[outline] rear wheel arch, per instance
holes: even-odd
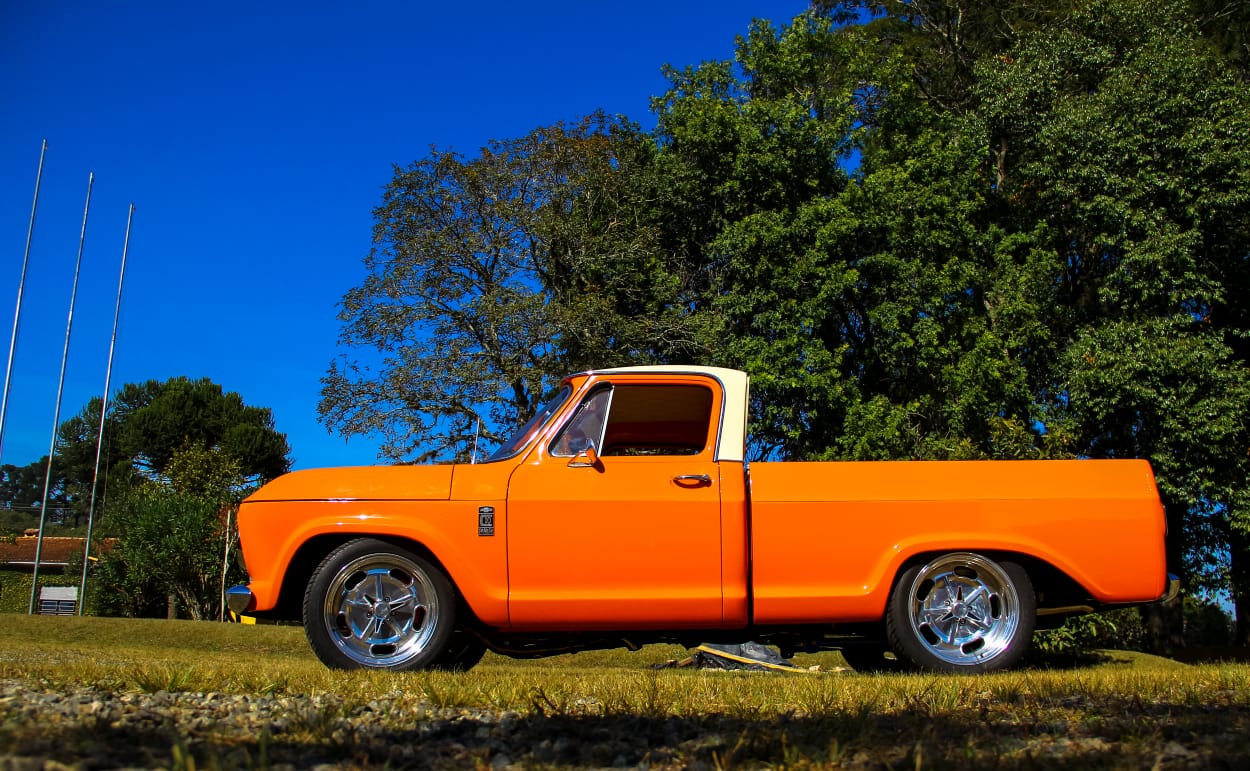
[[[891,588],[896,584],[899,576],[912,567],[923,564],[942,554],[962,551],[980,554],[998,562],[1006,561],[1016,563],[1026,571],[1033,586],[1039,609],[1085,603],[1089,602],[1090,594],[1081,583],[1047,560],[1031,553],[1014,550],[994,549],[973,548],[931,549],[911,555],[900,563],[891,578]]]
[[[1036,596],[1029,570],[1021,564],[1020,554],[993,550],[953,549],[924,552],[906,560],[893,577],[885,611],[884,626],[890,648],[900,657],[922,668],[950,672],[986,672],[1010,667],[1019,660],[1030,643],[1037,617]]]
[[[1090,593],[1075,579],[1048,561],[1034,556],[1025,554],[1010,553],[1004,554],[1003,558],[1016,562],[1026,569],[1035,589],[1039,609],[1081,604],[1090,602]]]

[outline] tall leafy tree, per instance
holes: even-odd
[[[323,390],[322,419],[344,433],[382,433],[394,458],[463,457],[479,415],[491,431],[524,419],[555,374],[570,368],[644,361],[697,361],[741,367],[753,374],[754,456],[824,458],[1149,457],[1168,505],[1173,564],[1186,571],[1190,589],[1232,589],[1242,642],[1250,640],[1250,391],[1250,178],[1250,94],[1245,73],[1245,10],[1218,0],[1010,0],[829,0],[780,29],[758,21],[739,42],[734,60],[667,70],[671,88],[654,103],[658,125],[649,138],[622,121],[595,119],[493,144],[472,160],[439,152],[396,174],[379,214],[369,279],[343,300],[344,341],[376,353],[332,367]]]
[[[227,392],[211,380],[176,377],[168,380],[126,384],[112,397],[104,428],[104,448],[100,455],[101,473],[122,488],[130,487],[138,478],[169,479],[169,465],[177,453],[191,448],[207,450],[238,462],[246,486],[268,481],[290,469],[289,447],[284,434],[276,430],[271,409],[247,405],[237,392]],[[100,419],[101,399],[95,398],[76,416],[62,423],[58,431],[58,455],[64,460],[66,479],[76,487],[90,486],[94,474]]]
[[[21,467],[6,463],[0,469],[0,508],[24,510],[39,507],[42,496],[43,476],[41,469],[46,468],[47,458]]]
[[[570,130],[559,126],[536,131],[521,140],[493,143],[476,158],[467,160],[455,152],[432,150],[429,157],[397,171],[375,213],[374,248],[365,262],[368,273],[364,284],[348,292],[341,303],[342,344],[367,351],[381,361],[355,359],[332,363],[323,383],[320,412],[326,424],[345,434],[379,434],[386,440],[381,451],[390,458],[422,460],[470,455],[484,417],[487,440],[501,441],[500,431],[523,420],[539,406],[554,374],[549,365],[557,331],[543,288],[537,212],[569,182],[568,151],[597,130],[592,125]]]
[[[1244,290],[1250,216],[1250,89],[1204,39],[1185,2],[1124,1],[1089,5],[1052,30],[1023,36],[1007,56],[984,60],[981,72],[982,115],[998,154],[998,189],[1033,250],[1049,255],[1053,264],[1045,322],[1058,346],[1042,397],[1071,421],[1082,455],[1147,457],[1153,462],[1169,509],[1175,567],[1187,566],[1195,588],[1213,574],[1207,567],[1226,551],[1237,564],[1249,558],[1229,539],[1211,541],[1212,532],[1240,533],[1250,522],[1245,503],[1250,425]],[[1247,586],[1234,586],[1242,639],[1246,640]]]
[[[1081,4],[1079,0],[875,0],[812,0],[813,11],[836,22],[862,24],[869,34],[865,39],[881,57],[899,57],[906,62],[910,80],[918,95],[934,109],[945,113],[963,114],[975,107],[976,64],[987,57],[997,55],[1014,44],[1020,35],[1051,27]]]
[[[819,458],[1036,456],[1026,365],[1020,354],[1034,332],[1013,323],[1028,311],[995,287],[996,250],[1003,233],[994,224],[981,136],[960,137],[960,118],[943,114],[918,91],[905,56],[882,56],[872,28],[837,29],[826,19],[805,16],[778,34],[761,22],[740,42],[735,66],[718,62],[673,75],[673,88],[664,100],[657,135],[672,194],[657,199],[674,231],[673,250],[695,254],[711,275],[712,305],[721,313],[726,335],[714,355],[723,363],[748,369],[753,378],[756,455]]]
[[[659,120],[660,165],[672,166],[676,190],[695,189],[683,198],[659,199],[668,219],[687,234],[676,250],[701,250],[703,264],[720,276],[716,304],[726,315],[725,361],[753,371],[765,453],[822,457],[1032,457],[1069,454],[1152,459],[1171,512],[1175,567],[1189,566],[1195,589],[1221,552],[1240,565],[1246,471],[1245,309],[1247,118],[1246,85],[1204,39],[1188,4],[1164,0],[1125,0],[1045,9],[1033,3],[831,3],[826,18],[847,22],[864,10],[877,15],[870,23],[840,28],[803,19],[774,38],[761,26],[741,46],[736,68],[709,64],[676,78]],[[767,168],[767,144],[751,141],[750,117],[803,90],[794,83],[816,83],[823,102],[800,113],[831,137],[847,137],[858,151],[848,185],[817,191],[799,152],[773,165],[771,181],[794,198],[781,203],[753,184],[752,168]],[[774,147],[798,142],[814,128],[763,121]],[[827,120],[835,104],[854,121]],[[816,60],[805,52],[840,50],[846,53]],[[756,67],[756,61],[788,62],[791,67]]]
[[[188,616],[194,619],[217,618],[221,612],[222,570],[240,572],[223,564],[230,513],[242,496],[259,484],[289,470],[286,437],[275,429],[269,409],[246,405],[240,396],[206,380],[175,379],[125,385],[114,399],[105,423],[105,450],[101,455],[101,470],[110,475],[97,492],[109,492],[108,505],[102,508],[101,531],[117,538],[112,549],[101,556],[92,584],[97,606],[105,613],[133,616]],[[75,486],[91,486],[101,403],[98,399],[61,427],[59,438]]]
[[[473,158],[438,150],[396,173],[375,213],[374,249],[366,260],[366,281],[346,294],[341,304],[342,344],[362,353],[333,363],[322,382],[321,420],[342,434],[377,434],[384,438],[382,453],[395,460],[466,459],[477,444],[489,448],[534,413],[557,378],[578,367],[649,359],[692,344],[697,334],[684,328],[680,282],[669,281],[652,232],[638,216],[635,199],[621,181],[644,169],[649,155],[636,130],[624,122],[596,114],[576,123],[539,128],[521,139],[493,142]]]
[[[1250,6],[1238,0],[1191,0],[1190,5],[1193,18],[1205,38],[1211,41],[1227,62],[1239,71],[1243,79],[1250,77]]]
[[[156,380],[142,383],[124,384],[110,399],[109,409],[104,424],[104,446],[99,455],[99,464],[97,473],[97,448],[101,425],[100,414],[102,403],[100,398],[92,398],[78,414],[63,422],[58,429],[54,469],[60,469],[59,478],[64,488],[72,493],[75,514],[81,519],[90,507],[92,485],[96,486],[97,500],[107,500],[110,491],[120,493],[129,489],[141,478],[133,457],[127,453],[127,442],[123,440],[122,432],[130,414],[151,402],[160,384]]]
[[[682,363],[705,359],[716,338],[716,316],[707,309],[705,275],[698,260],[676,259],[669,240],[670,225],[649,202],[669,192],[671,179],[656,163],[657,152],[651,137],[640,133],[635,125],[617,121],[590,146],[576,184],[569,185],[540,212],[540,241],[544,255],[543,286],[559,329],[555,357],[564,373],[597,367],[657,362]]]
[[[812,333],[827,317],[828,307],[816,280],[830,268],[830,261],[810,248],[818,225],[838,213],[837,195],[846,189],[849,177],[842,166],[856,150],[852,128],[861,117],[856,96],[856,75],[863,65],[852,39],[831,35],[828,22],[805,17],[779,35],[767,22],[759,22],[739,44],[735,60],[668,72],[672,87],[657,103],[657,177],[663,184],[651,195],[669,259],[692,266],[701,296],[694,305],[707,307],[724,330],[706,360],[748,369],[755,379],[755,441],[757,454],[800,454],[819,444],[825,424],[814,412],[813,402],[823,402],[826,410],[836,410],[837,385],[831,362],[839,346],[825,347],[826,338]]]
[[[15,524],[38,522],[48,471],[48,458],[45,456],[39,460],[20,467],[6,463],[0,469],[0,509],[11,510],[9,521]],[[48,506],[49,511],[57,509],[67,511],[71,517],[77,517],[78,507],[76,491],[67,485],[62,462],[55,457],[52,464]],[[22,530],[28,525],[21,524]]]

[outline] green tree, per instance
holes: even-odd
[[[670,245],[668,223],[656,218],[657,209],[647,203],[668,192],[668,174],[656,164],[657,153],[652,137],[640,133],[634,125],[617,120],[606,133],[583,145],[577,183],[564,185],[540,211],[539,229],[544,268],[541,281],[558,328],[554,357],[559,372],[657,362],[684,363],[705,359],[716,338],[716,317],[706,308],[706,279],[697,260],[676,259]]]
[[[908,64],[909,84],[916,95],[937,111],[948,114],[965,114],[976,105],[976,65],[985,58],[999,55],[1025,33],[1052,28],[1080,4],[1080,0],[863,0],[813,0],[812,5],[815,12],[842,24],[861,22],[868,34],[865,41],[883,57],[897,57]]]
[[[207,379],[174,378],[162,383],[148,383],[143,387],[152,394],[150,401],[129,413],[122,424],[120,435],[121,449],[140,471],[157,476],[167,476],[169,464],[177,454],[189,446],[210,450],[236,460],[248,483],[256,483],[275,478],[289,469],[289,448],[284,435],[275,430],[270,409],[246,405],[238,393],[225,391],[218,385]]]
[[[1246,256],[1250,248],[1250,88],[1204,40],[1185,2],[1126,0],[1088,5],[1051,30],[1023,36],[1007,56],[985,60],[979,72],[980,112],[997,153],[998,193],[1030,253],[1047,255],[1054,267],[1038,303],[1057,355],[1035,367],[1044,388],[1036,396],[1078,438],[1078,453],[1095,457],[1147,457],[1153,462],[1169,512],[1173,566],[1185,569],[1191,588],[1209,588],[1218,554],[1230,553],[1235,566],[1250,559],[1237,542],[1250,520],[1246,499],[1250,434],[1250,373],[1247,369]],[[1250,586],[1233,584],[1244,641]]]
[[[274,478],[290,469],[289,448],[284,434],[276,430],[270,409],[246,405],[239,393],[227,392],[210,380],[178,377],[167,380],[124,385],[111,399],[104,427],[104,451],[100,454],[101,492],[127,489],[143,479],[168,481],[169,465],[178,453],[196,447],[236,461],[241,474],[240,486],[255,485]],[[101,400],[95,397],[76,416],[62,423],[58,431],[58,456],[63,460],[65,478],[75,491],[90,490],[95,469]]]
[[[324,378],[320,414],[327,425],[345,434],[380,434],[384,439],[383,454],[394,459],[466,458],[475,444],[479,418],[486,418],[486,440],[499,440],[494,427],[512,425],[538,407],[553,375],[546,366],[557,333],[542,288],[536,228],[537,210],[567,178],[557,160],[570,134],[561,126],[511,142],[495,142],[470,161],[455,153],[432,150],[429,157],[397,172],[375,214],[374,249],[366,260],[366,283],[348,292],[341,303],[342,344],[380,355],[380,364],[345,359],[333,363]]]
[[[830,5],[828,18],[847,22],[858,8],[879,14],[871,23],[840,28],[802,18],[775,37],[761,24],[740,44],[737,67],[712,63],[675,78],[658,123],[659,166],[672,171],[674,196],[658,198],[662,218],[682,234],[673,251],[694,254],[721,279],[714,291],[727,328],[720,357],[753,373],[759,453],[811,457],[1037,457],[1069,454],[1152,459],[1171,514],[1175,567],[1188,566],[1192,586],[1229,571],[1207,570],[1216,555],[1231,552],[1234,576],[1247,557],[1238,545],[1245,526],[1247,278],[1247,88],[1190,17],[1189,4],[1162,0],[1123,0],[1111,3],[1074,3],[1042,13],[1036,3],[861,3]],[[802,149],[854,147],[847,184],[819,189]],[[789,101],[799,122],[778,120]]]
[[[1243,78],[1250,76],[1250,6],[1238,0],[1193,0],[1190,4],[1193,16],[1204,37],[1209,40],[1230,64],[1239,70]]]
[[[32,526],[37,526],[48,469],[48,460],[46,456],[21,468],[11,464],[4,464],[0,469],[0,508],[12,511],[11,522],[33,522]],[[76,510],[74,498],[66,488],[63,465],[54,459],[49,499],[49,509]]]
[[[344,340],[379,352],[381,369],[356,361],[331,368],[323,389],[322,419],[344,433],[384,433],[392,458],[464,457],[478,415],[494,430],[523,420],[553,376],[569,368],[644,361],[696,361],[741,367],[752,373],[753,457],[860,458],[1144,457],[1151,460],[1169,511],[1171,561],[1193,589],[1233,591],[1240,642],[1250,641],[1250,303],[1250,86],[1245,75],[1245,10],[1218,0],[1012,0],[852,0],[823,2],[781,29],[758,21],[738,43],[734,60],[667,70],[671,88],[655,102],[657,128],[646,138],[621,121],[559,126],[489,147],[473,161],[440,152],[398,174],[380,208],[369,280],[343,300]]]
[[[381,435],[383,454],[395,460],[467,459],[479,438],[485,448],[497,443],[534,412],[558,377],[580,366],[648,359],[690,344],[694,334],[681,328],[681,286],[668,280],[651,232],[630,209],[638,204],[622,181],[646,165],[648,155],[633,126],[596,114],[574,124],[539,128],[521,139],[492,142],[474,159],[438,150],[396,173],[375,213],[374,249],[365,261],[368,274],[363,285],[348,292],[341,303],[342,344],[361,351],[360,357],[332,363],[324,380],[319,412],[326,425],[346,435]]]
[[[674,234],[673,251],[695,255],[715,277],[709,293],[725,329],[714,355],[718,362],[747,369],[752,375],[755,456],[848,458],[1033,456],[1060,451],[1057,433],[1042,441],[1030,428],[1035,423],[1025,353],[1038,333],[1036,325],[1017,325],[1031,309],[996,283],[1002,229],[996,226],[981,136],[961,137],[962,122],[917,96],[909,61],[897,55],[882,57],[871,28],[835,28],[826,20],[807,16],[778,34],[762,22],[739,45],[736,61],[675,73],[657,126],[660,160],[673,193],[655,197]]]
[[[118,539],[95,567],[91,584],[100,612],[136,616],[164,616],[176,607],[194,619],[216,618],[221,609],[221,586],[228,517],[233,508],[250,489],[289,470],[289,449],[284,435],[275,429],[270,409],[246,405],[240,396],[206,380],[174,379],[125,385],[113,396],[105,422],[99,481],[95,479],[101,400],[93,399],[79,414],[62,424],[57,435],[65,488],[73,492],[77,508],[85,513],[94,481],[97,487],[98,534]]]
[[[116,534],[115,546],[101,558],[93,584],[101,612],[130,616],[167,616],[180,610],[196,620],[219,618],[223,611],[221,593],[226,582],[243,579],[241,568],[222,559],[230,546],[229,520],[247,488],[248,477],[238,458],[191,442],[169,456],[161,480],[144,480],[128,490],[108,508],[103,527]]]
[[[97,441],[100,430],[101,398],[92,398],[78,414],[63,422],[58,428],[54,469],[59,470],[58,479],[72,499],[76,523],[87,515],[91,505],[91,494],[94,483],[98,502],[106,500],[110,491],[123,492],[140,479],[131,458],[127,457],[119,434],[130,413],[150,402],[158,385],[156,380],[141,384],[126,384],[113,395],[104,429],[104,448],[100,455],[98,476],[96,471]]]
[[[183,449],[173,454],[165,468],[165,476],[170,490],[177,494],[216,502],[222,506],[233,506],[239,503],[248,489],[248,476],[240,459],[234,455],[218,452],[198,444],[188,443]]]

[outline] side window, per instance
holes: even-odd
[[[604,420],[607,415],[614,391],[608,387],[593,392],[579,407],[577,411],[551,445],[550,451],[553,456],[571,457],[586,449],[592,441],[597,449],[602,447],[603,441]]]
[[[617,385],[613,392],[610,409],[601,444],[596,445],[602,456],[643,456],[698,455],[706,449],[711,433],[713,394],[709,388],[696,385]]]

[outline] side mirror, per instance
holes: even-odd
[[[593,440],[588,440],[584,449],[577,453],[567,464],[569,468],[599,468],[601,463],[596,449]]]

